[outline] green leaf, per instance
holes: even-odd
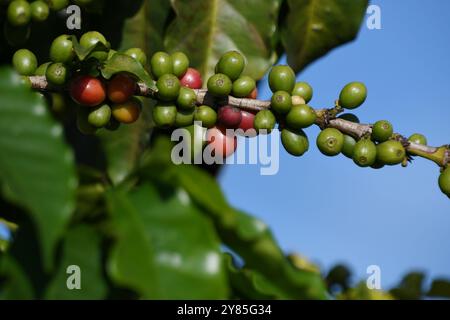
[[[96,230],[89,226],[85,225],[81,225],[70,230],[66,235],[63,247],[62,259],[56,274],[50,283],[46,291],[45,298],[53,300],[58,299],[64,300],[95,299],[105,299],[107,292],[106,280],[103,275],[101,239],[100,234]],[[69,269],[71,265],[79,268],[81,289],[68,289],[68,283],[72,284],[73,279],[76,275],[76,271]]]
[[[289,64],[296,72],[300,72],[309,64],[327,53],[334,48],[353,40],[356,36],[358,32],[368,4],[368,0],[287,0],[288,11],[281,28],[281,32],[282,42],[287,54]]]
[[[62,126],[52,118],[43,100],[37,93],[33,93],[19,84],[19,78],[11,70],[3,68],[0,72],[0,151],[0,174],[5,187],[9,189],[8,194],[13,195],[13,200],[28,210],[37,226],[46,270],[50,269],[52,265],[52,255],[57,241],[64,231],[74,209],[77,180],[75,173],[73,153],[69,147],[64,143]]]
[[[223,53],[230,50],[237,50],[243,53],[249,62],[245,73],[256,79],[260,79],[277,58],[274,50],[276,42],[278,16],[281,0],[251,0],[247,1],[235,0],[212,0],[208,1],[200,0],[175,0],[171,2],[177,16],[168,29],[165,44],[168,51],[183,51],[190,57],[192,65],[199,69],[205,79],[214,72],[215,64]]]
[[[450,281],[446,279],[434,279],[432,283],[431,287],[426,296],[433,297],[450,298]]]
[[[88,58],[91,53],[95,51],[105,51],[105,52],[109,51],[110,47],[101,42],[97,42],[97,43],[89,47],[83,47],[78,41],[77,37],[73,35],[70,37],[72,41],[73,45],[74,51],[76,55],[80,61],[83,61]]]
[[[21,267],[14,258],[8,255],[2,255],[0,258],[0,278],[2,278],[0,281],[0,300],[25,300],[34,299],[35,294],[31,283],[26,274]]]
[[[209,220],[201,214],[196,207],[192,205],[187,194],[181,191],[174,193],[174,189],[165,189],[159,186],[160,195],[155,186],[147,184],[141,186],[127,196],[119,191],[111,191],[107,197],[114,224],[119,231],[117,243],[110,258],[110,276],[119,284],[129,286],[137,290],[146,298],[169,299],[224,299],[228,297],[228,289],[225,268],[221,258],[219,241]]]
[[[156,91],[157,89],[155,81],[151,77],[140,63],[131,57],[127,55],[119,53],[115,53],[109,60],[108,59],[102,68],[101,71],[104,78],[109,79],[116,73],[126,72],[133,75],[143,82],[151,89]]]
[[[403,278],[398,286],[389,292],[398,299],[407,300],[414,300],[421,299],[423,292],[423,284],[425,276],[422,272],[412,272],[403,277]]]

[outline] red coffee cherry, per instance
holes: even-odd
[[[125,103],[127,101],[133,96],[136,88],[136,83],[134,79],[128,75],[124,74],[116,74],[111,80],[108,84],[107,89],[107,95],[110,101],[117,104]]]
[[[229,105],[225,105],[218,110],[218,120],[224,127],[229,128],[237,128],[241,122],[242,116],[239,108],[233,107]]]
[[[256,88],[252,89],[254,90],[245,98],[252,99],[257,99],[258,91],[258,89]]]
[[[212,155],[218,157],[223,158],[223,159],[233,154],[237,147],[237,139],[235,135],[231,135],[227,136],[226,133],[226,128],[220,126],[216,126],[207,130],[206,139],[208,144],[212,151]]]
[[[252,137],[256,136],[256,129],[254,132],[250,132],[246,133],[247,131],[248,130],[253,129],[254,131],[254,122],[255,114],[247,111],[242,110],[241,113],[241,121],[239,124],[238,129],[242,129],[244,132],[244,136],[248,137]]]
[[[188,68],[188,69],[184,75],[180,78],[180,81],[181,85],[192,89],[201,89],[203,84],[201,75],[199,71],[193,68]]]
[[[71,83],[69,89],[70,95],[75,102],[81,105],[86,106],[92,107],[96,106],[100,104],[105,100],[106,96],[106,89],[104,83],[100,80],[94,77],[87,75],[83,75],[75,78]]]

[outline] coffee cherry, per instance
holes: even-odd
[[[256,88],[255,87],[252,91],[246,98],[251,99],[257,99],[258,93],[258,89]]]
[[[121,123],[129,124],[133,123],[138,120],[142,108],[141,101],[134,97],[124,103],[118,104],[113,105],[112,110],[112,114],[115,119]]]
[[[360,122],[359,118],[355,115],[350,113],[345,113],[347,114],[343,114],[338,117],[340,119],[346,120],[354,123],[360,123]]]
[[[229,77],[224,74],[219,73],[210,77],[207,83],[208,92],[215,96],[222,97],[228,96],[230,93],[232,89],[232,83]]]
[[[317,146],[321,153],[328,156],[334,156],[338,155],[341,151],[343,147],[344,141],[344,135],[338,130],[334,128],[325,128],[318,136],[316,142]]]
[[[439,186],[442,192],[450,198],[450,167],[448,167],[440,174],[439,181]]]
[[[94,46],[98,43],[102,43],[103,44],[107,47],[109,47],[109,44],[105,38],[102,34],[96,31],[91,31],[82,35],[80,39],[80,45],[85,48],[90,48]],[[100,49],[101,50],[96,50],[92,52],[89,56],[89,57],[94,58],[100,61],[105,61],[108,57],[108,53],[106,50]]]
[[[59,11],[68,6],[69,4],[69,0],[47,0],[47,2],[51,10],[55,11]]]
[[[78,108],[77,111],[77,127],[80,132],[86,135],[92,135],[96,133],[97,129],[96,127],[89,123],[88,118],[90,111],[85,108]]]
[[[266,109],[267,110],[262,110],[257,113],[254,119],[254,127],[258,133],[262,130],[266,130],[267,133],[270,133],[273,129],[274,128],[276,123],[276,119],[274,115],[271,111]]]
[[[143,66],[145,66],[147,62],[147,57],[143,50],[139,48],[131,48],[125,51],[126,56],[127,55],[130,56],[140,63]]]
[[[274,66],[269,73],[269,85],[272,92],[282,91],[291,92],[293,91],[295,84],[295,74],[292,69],[288,66],[284,65],[280,65],[278,66]]]
[[[222,125],[227,128],[237,128],[241,122],[242,118],[241,112],[240,109],[229,105],[227,105],[220,108],[219,107],[218,116],[218,122]]]
[[[40,0],[38,0],[31,3],[31,17],[34,21],[39,22],[41,22],[46,21],[49,15],[49,9],[48,5],[44,2]]]
[[[9,5],[7,11],[7,18],[10,25],[17,27],[26,25],[30,22],[31,18],[31,8],[30,4],[26,1],[22,0],[13,0]]]
[[[313,90],[311,86],[308,83],[304,82],[297,82],[295,85],[293,90],[292,91],[292,96],[298,96],[302,97],[305,101],[305,103],[307,103],[312,99],[313,95]]]
[[[241,111],[241,121],[238,127],[238,129],[240,129],[244,132],[243,136],[250,137],[256,136],[256,132],[252,132],[255,130],[254,126],[254,122],[255,114],[242,110]],[[250,130],[252,130],[251,131],[247,131]]]
[[[256,88],[256,84],[255,80],[248,76],[242,76],[233,82],[232,91],[232,95],[236,97],[241,98],[249,97]],[[256,96],[255,98],[252,99],[256,99]]]
[[[375,144],[369,139],[362,139],[358,141],[354,147],[353,154],[353,160],[358,166],[362,167],[366,167],[370,166],[374,164],[377,158],[377,148]]]
[[[52,62],[47,62],[42,64],[36,69],[34,74],[37,76],[45,76],[46,72],[47,69],[50,64],[52,64]]]
[[[297,157],[301,156],[308,151],[309,147],[309,142],[307,137],[303,130],[298,130],[294,131],[286,128],[281,131],[281,140],[284,147],[287,152],[292,155]]]
[[[245,60],[243,56],[239,52],[235,51],[229,51],[223,55],[219,60],[216,66],[215,72],[224,74],[230,78],[233,81],[239,78],[244,69],[245,65]]]
[[[392,135],[393,133],[393,127],[391,123],[385,120],[380,120],[382,121],[378,121],[373,125],[372,132],[371,136],[374,141],[381,142],[387,141]]]
[[[386,165],[382,163],[377,160],[376,159],[375,163],[370,166],[371,168],[376,170],[381,169]]]
[[[133,95],[136,89],[136,81],[130,76],[124,73],[120,73],[115,75],[109,82],[107,86],[107,95],[110,101],[116,104],[120,104],[125,102],[130,99]]]
[[[341,152],[347,157],[352,159],[353,158],[354,150],[356,144],[356,140],[352,137],[348,135],[344,134],[344,142],[343,147]]]
[[[406,154],[405,150],[403,146],[399,141],[390,140],[385,142],[381,143],[377,146],[377,159],[380,163],[388,165],[394,165],[402,163],[404,159]]]
[[[351,82],[345,86],[342,90],[340,94],[339,101],[340,106],[347,109],[354,109],[358,107],[364,103],[366,99],[367,95],[367,90],[364,84],[360,82]]]
[[[197,108],[195,112],[194,119],[195,121],[199,121],[201,122],[203,127],[207,128],[211,128],[212,127],[216,124],[217,120],[217,114],[215,110],[208,106],[204,105],[202,105]]]
[[[297,130],[302,128],[306,128],[312,125],[316,120],[317,116],[314,110],[309,106],[304,104],[302,105],[297,105],[293,106],[289,113],[287,114],[286,118],[286,122],[289,128]]]
[[[421,134],[416,133],[416,134],[411,135],[408,139],[408,141],[418,144],[427,145],[427,140],[425,136]]]
[[[306,104],[306,102],[302,97],[298,96],[291,96],[292,104],[293,105],[302,105]]]
[[[75,102],[81,105],[86,106],[93,107],[101,104],[105,100],[106,96],[106,90],[105,86],[102,81],[94,77],[87,75],[83,75],[75,78],[70,84],[69,89],[70,95]]]
[[[10,46],[17,47],[25,44],[28,40],[30,36],[31,32],[31,30],[30,25],[21,26],[21,27],[12,26],[8,23],[4,23],[3,34],[7,42]]]
[[[52,64],[48,66],[45,76],[49,83],[55,86],[61,86],[65,84],[69,76],[69,73],[65,65],[61,63],[52,63]]]
[[[192,68],[188,68],[188,69],[185,74],[181,77],[180,82],[182,86],[187,87],[193,89],[201,89],[203,85],[201,74],[196,69]]]
[[[194,110],[178,110],[175,121],[174,125],[176,126],[174,127],[184,127],[192,125],[194,120]]]
[[[271,102],[271,107],[274,112],[280,115],[286,114],[291,110],[292,106],[292,102],[291,97],[289,93],[284,91],[277,91],[272,95]]]
[[[75,58],[75,54],[72,41],[68,35],[61,35],[54,40],[51,45],[50,50],[50,59],[54,62],[69,63]]]
[[[173,74],[178,77],[182,77],[186,72],[189,66],[189,60],[187,56],[182,52],[176,52],[171,55],[171,57],[173,65]]]
[[[17,51],[16,51],[14,55],[13,56],[12,63],[15,69],[20,75],[29,76],[33,75],[37,67],[37,59],[33,52],[30,51],[26,49],[21,49]]]
[[[174,125],[176,120],[177,114],[177,110],[175,105],[171,103],[158,103],[153,109],[153,120],[156,126],[162,128],[168,128]]]
[[[100,128],[106,126],[110,121],[112,112],[110,107],[106,104],[104,104],[100,106],[89,112],[88,118],[88,122],[95,127]]]
[[[226,135],[226,128],[218,126],[219,127],[214,127],[208,130],[206,134],[206,138],[209,147],[213,156],[218,157],[224,159],[233,154],[237,147],[237,138],[233,135]]]
[[[156,52],[152,57],[150,61],[151,72],[156,79],[158,79],[164,75],[167,74],[173,74],[174,70],[173,69],[173,62],[171,57],[165,52]]]
[[[158,98],[164,101],[172,101],[176,100],[179,94],[180,90],[180,83],[179,79],[175,76],[171,74],[165,74],[160,77],[159,78],[156,84],[158,89]]]
[[[179,93],[177,100],[177,106],[181,109],[188,110],[192,110],[195,108],[197,100],[197,96],[193,90],[189,88],[185,87],[181,87]]]

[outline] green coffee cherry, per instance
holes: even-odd
[[[181,86],[178,78],[172,74],[163,74],[158,80],[156,84],[158,89],[158,96],[161,100],[166,101],[172,101],[176,100],[179,94]]]
[[[167,74],[173,74],[174,70],[173,69],[173,62],[171,57],[165,52],[156,52],[152,57],[150,61],[151,72],[156,79],[158,79],[164,75]]]
[[[344,134],[344,142],[342,150],[342,154],[351,159],[353,158],[354,150],[356,144],[356,140],[352,137],[348,135]]]
[[[393,133],[393,127],[391,123],[385,120],[380,120],[382,121],[378,121],[373,125],[372,132],[371,136],[374,141],[381,142],[387,141],[392,135]]]
[[[13,57],[12,63],[15,69],[20,75],[29,76],[33,75],[37,68],[37,59],[33,52],[27,49],[21,49],[17,51],[16,51]]]
[[[245,60],[243,56],[239,52],[235,51],[230,51],[222,55],[216,66],[215,72],[224,74],[230,78],[233,81],[239,78],[243,71],[245,67]]]
[[[92,135],[96,133],[97,129],[96,127],[89,123],[88,118],[90,111],[90,109],[86,108],[78,108],[77,111],[77,127],[80,132],[86,135]]]
[[[269,73],[269,85],[272,92],[282,91],[291,92],[293,91],[295,84],[295,74],[293,70],[289,66],[283,65],[274,66]]]
[[[256,87],[256,83],[254,79],[248,76],[242,76],[233,82],[232,91],[232,95],[239,98],[247,98]]]
[[[351,113],[345,113],[347,114],[343,114],[338,117],[340,119],[346,120],[355,123],[360,123],[360,122],[359,118],[355,115]]]
[[[450,167],[448,167],[440,174],[439,181],[439,186],[442,192],[450,198]]]
[[[183,76],[186,72],[189,67],[190,62],[189,61],[188,57],[182,52],[176,52],[171,55],[171,57],[173,65],[173,74],[177,76],[179,78]]]
[[[297,82],[294,87],[293,91],[292,92],[292,96],[298,96],[302,97],[305,101],[307,103],[312,99],[313,95],[313,90],[311,86],[308,83],[304,82]]]
[[[340,94],[339,101],[340,106],[347,109],[354,109],[358,107],[364,103],[367,97],[367,90],[364,84],[360,82],[351,82],[345,86],[342,90]]]
[[[173,126],[175,123],[177,114],[177,110],[175,105],[171,103],[159,103],[153,108],[152,117],[153,115],[153,120],[155,124],[157,127],[166,128]]]
[[[38,0],[31,3],[31,17],[33,21],[40,22],[46,21],[49,15],[49,7],[44,1]]]
[[[61,86],[65,84],[66,83],[69,76],[68,71],[65,65],[61,63],[54,63],[50,65],[49,65],[46,71],[46,77],[48,82],[53,85],[57,86]]]
[[[218,73],[210,77],[207,83],[208,92],[215,96],[220,97],[224,97],[229,95],[232,89],[232,83],[229,77],[224,74],[220,73]]]
[[[310,106],[306,105],[297,105],[292,107],[292,108],[289,112],[286,117],[286,123],[289,128],[296,129],[306,128],[312,125],[316,120],[317,116],[314,110]]]
[[[131,48],[125,51],[125,53],[126,55],[130,56],[136,60],[143,66],[145,66],[147,62],[147,57],[143,50],[139,48]]]
[[[341,151],[343,147],[344,141],[344,135],[338,130],[334,128],[325,128],[318,136],[316,142],[317,146],[321,153],[328,156],[334,156],[338,155]]]
[[[49,65],[53,63],[51,62],[47,62],[42,64],[36,69],[35,74],[37,76],[44,76],[46,75],[46,71]]]
[[[175,127],[184,127],[192,125],[194,121],[194,110],[179,110],[177,113],[175,123]]]
[[[288,92],[282,91],[277,91],[272,95],[271,102],[271,107],[274,112],[280,115],[286,114],[291,110],[292,106],[292,101],[291,96]]]
[[[271,111],[266,109],[267,110],[262,110],[258,112],[255,116],[254,121],[254,127],[257,132],[261,130],[266,130],[268,134],[272,131],[276,124],[276,119],[274,115]]]
[[[217,113],[214,109],[209,106],[205,105],[202,105],[197,108],[194,115],[194,119],[195,121],[199,121],[201,122],[203,127],[207,128],[211,128],[216,124],[217,120]]]
[[[69,63],[75,58],[75,54],[72,41],[68,35],[61,35],[54,40],[51,45],[50,50],[50,59],[54,62]]]
[[[89,113],[88,118],[88,122],[95,127],[100,128],[106,126],[110,121],[112,113],[110,106],[106,104],[102,104],[104,105],[99,106]]]
[[[399,141],[390,140],[385,142],[381,143],[377,146],[377,159],[380,163],[388,165],[396,165],[402,163],[406,155],[405,150],[403,146]]]
[[[369,139],[362,139],[355,144],[353,151],[353,160],[358,166],[362,167],[366,167],[370,166],[374,164],[377,158],[377,148],[375,144]]]
[[[27,25],[31,19],[31,8],[30,4],[26,1],[22,0],[13,0],[9,5],[7,11],[7,18],[10,25],[13,26],[18,27]]]
[[[197,100],[197,96],[193,89],[181,86],[177,100],[177,104],[179,108],[186,110],[192,110],[195,108]]]
[[[289,129],[283,129],[281,133],[281,140],[284,147],[287,152],[292,155],[297,157],[301,156],[308,151],[309,147],[309,142],[307,137],[303,130],[298,130],[294,131]]]
[[[416,134],[411,135],[408,139],[408,141],[414,143],[423,145],[427,145],[427,140],[425,136],[421,134],[416,133]]]
[[[95,50],[87,57],[92,58],[94,58],[100,61],[105,61],[108,57],[108,53],[110,45],[102,34],[96,31],[91,31],[82,35],[80,39],[80,45],[85,48],[90,48],[94,46],[98,43],[102,43],[106,48],[107,46],[108,50],[104,49]]]
[[[69,0],[47,0],[47,2],[51,10],[55,11],[59,11],[63,9],[69,5]]]

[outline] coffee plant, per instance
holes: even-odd
[[[307,81],[296,82],[296,74],[332,49],[355,38],[367,6],[367,0],[323,0],[319,6],[309,1],[271,0],[234,1],[133,0],[129,1],[69,0],[1,0],[0,20],[4,35],[0,44],[0,107],[0,213],[5,216],[0,221],[0,298],[76,298],[92,299],[117,298],[176,299],[180,298],[313,299],[339,298],[346,299],[422,298],[426,296],[449,296],[448,283],[437,279],[428,292],[420,284],[424,275],[413,274],[390,292],[372,292],[362,285],[352,288],[348,281],[350,270],[338,265],[324,276],[313,263],[298,255],[284,255],[265,224],[257,219],[230,206],[213,177],[218,166],[175,164],[171,161],[171,132],[180,128],[194,136],[190,157],[196,158],[194,143],[222,160],[237,150],[237,134],[250,139],[277,129],[281,131],[281,144],[295,158],[304,155],[311,146],[306,130],[315,124],[322,129],[315,142],[322,155],[333,157],[342,153],[358,166],[376,169],[397,165],[407,166],[416,156],[437,163],[439,177],[437,182],[444,195],[450,197],[450,146],[431,147],[422,133],[405,137],[386,119],[363,125],[354,114],[345,112],[362,107],[369,92],[363,83],[355,81],[344,86],[334,104],[326,108],[313,108],[311,102],[315,93]],[[68,30],[65,23],[69,4],[81,6],[82,30]],[[80,267],[83,290],[67,290],[67,268],[73,265]],[[267,73],[272,96],[268,101],[258,100],[257,83]],[[289,65],[272,65],[285,52]],[[226,245],[231,253],[223,253],[221,245]],[[228,129],[238,129],[231,136]]]

